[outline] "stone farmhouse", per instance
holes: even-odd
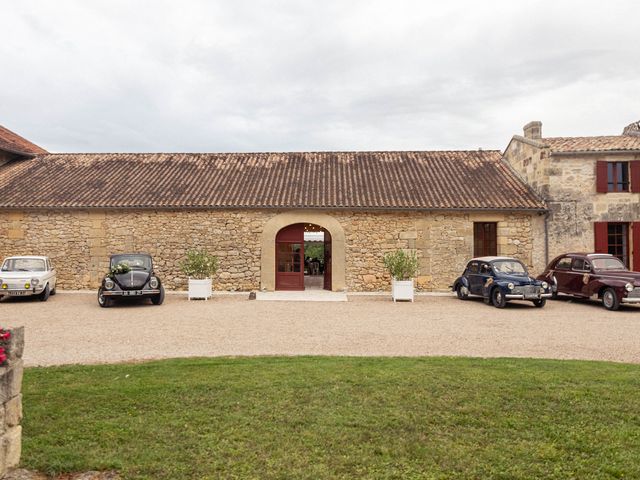
[[[187,285],[178,265],[189,248],[205,248],[219,257],[220,267],[215,289],[233,291],[321,288],[337,291],[388,291],[390,282],[381,260],[384,253],[400,248],[416,251],[421,265],[416,287],[421,290],[445,290],[472,256],[503,255],[516,256],[538,273],[552,256],[568,250],[610,250],[635,265],[632,245],[640,240],[635,221],[640,219],[638,210],[640,138],[632,127],[621,136],[542,139],[539,121],[527,125],[523,136],[514,136],[504,153],[498,151],[334,152],[239,153],[53,154],[0,126],[0,257],[21,254],[49,254],[57,268],[61,288],[96,288],[108,267],[109,253],[146,252],[153,255],[157,270],[168,288],[179,289]]]
[[[560,254],[572,251],[612,253],[617,256],[630,268],[640,271],[640,121],[627,126],[620,136],[569,137],[543,138],[541,122],[532,122],[524,126],[524,136],[514,136],[504,152],[504,158],[537,193],[545,202],[549,211],[547,216],[546,237],[548,256],[551,260]]]

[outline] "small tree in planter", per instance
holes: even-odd
[[[188,277],[188,297],[190,301],[193,298],[201,298],[208,299],[212,294],[212,277],[216,274],[218,267],[218,261],[217,257],[203,250],[191,250],[187,252],[186,258],[180,265],[181,269]]]
[[[397,300],[409,300],[413,302],[414,298],[414,283],[413,279],[416,275],[418,271],[418,259],[415,252],[408,253],[403,250],[396,250],[395,252],[391,252],[384,255],[383,260],[385,266],[389,272],[392,278],[392,297],[394,302]]]

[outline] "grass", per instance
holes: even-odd
[[[427,479],[464,478],[528,479],[533,478],[640,478],[640,366],[609,363],[512,359],[270,357],[260,358],[190,359],[131,364],[26,369],[24,380],[23,466],[50,474],[95,469],[118,469],[125,479],[277,478],[316,479],[326,478]]]

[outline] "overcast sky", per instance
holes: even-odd
[[[620,134],[625,125],[640,119],[640,1],[449,1],[217,0],[146,1],[124,0],[23,0],[4,3],[2,11],[0,123],[51,151],[71,152],[130,151],[250,151],[503,149],[528,120],[542,120],[544,136]]]

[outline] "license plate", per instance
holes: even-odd
[[[125,296],[130,296],[141,295],[142,293],[142,291],[124,291],[123,294]]]
[[[529,294],[530,295],[525,295],[525,299],[529,300],[538,299],[538,296],[537,295],[533,295]]]
[[[28,292],[24,291],[10,291],[9,294],[11,296],[19,296],[24,295]]]

